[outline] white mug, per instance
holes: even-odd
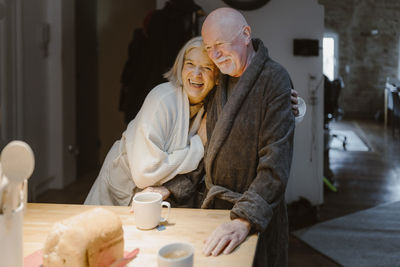
[[[158,252],[158,267],[192,267],[194,258],[194,249],[192,245],[187,243],[172,243],[162,247]]]
[[[162,200],[162,195],[158,193],[152,192],[142,192],[144,193],[139,193],[134,196],[133,201],[133,209],[135,221],[137,228],[146,230],[155,228],[160,222],[164,222],[168,220],[168,218],[170,211],[170,203]],[[168,207],[168,215],[164,218],[161,217],[161,210],[162,206]]]

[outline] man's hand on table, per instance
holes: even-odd
[[[203,249],[203,253],[207,256],[211,255],[216,256],[223,252],[224,254],[228,254],[232,252],[236,247],[244,241],[247,236],[249,232],[251,227],[250,223],[246,220],[241,218],[237,218],[229,222],[224,223],[215,229],[205,242],[205,245]]]
[[[169,197],[171,192],[165,187],[163,186],[157,186],[153,187],[149,187],[145,188],[142,192],[153,192],[160,193],[162,196],[163,201]]]

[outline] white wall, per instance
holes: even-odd
[[[49,159],[49,145],[47,141],[49,137],[49,129],[48,125],[49,117],[49,100],[47,96],[48,88],[48,80],[47,67],[48,59],[44,56],[42,48],[42,26],[47,23],[46,12],[46,6],[47,2],[43,0],[38,1],[21,1],[22,35],[22,49],[21,53],[22,65],[22,69],[18,70],[22,78],[22,94],[17,97],[22,99],[22,105],[15,107],[22,112],[22,121],[21,134],[20,138],[27,142],[33,149],[35,156],[35,170],[32,177],[29,182],[32,196],[36,190],[50,175],[49,169],[47,162]]]
[[[30,198],[34,199],[35,195],[49,188],[61,188],[75,179],[75,167],[74,158],[68,153],[66,144],[74,143],[75,134],[74,125],[74,105],[74,94],[67,93],[65,97],[65,92],[74,92],[75,88],[74,59],[74,27],[73,18],[74,6],[73,1],[52,0],[38,0],[34,1],[20,0],[1,0],[6,3],[7,17],[7,31],[1,49],[6,48],[8,57],[6,61],[7,71],[1,73],[5,76],[6,88],[2,88],[2,95],[7,96],[6,100],[12,100],[6,104],[10,106],[5,109],[5,126],[11,126],[11,131],[1,132],[6,142],[15,139],[25,140],[32,148],[35,154],[35,170],[32,177],[29,181]],[[63,47],[70,48],[63,51]]]
[[[74,1],[52,0],[48,0],[46,10],[46,20],[50,27],[50,38],[47,62],[48,84],[47,98],[48,98],[49,111],[47,125],[49,132],[48,144],[49,148],[48,168],[51,179],[48,185],[51,188],[56,188],[60,189],[76,180],[76,156],[68,151],[68,145],[76,146],[75,133],[76,122],[75,115],[75,83],[76,79],[75,68],[75,19],[74,15],[75,11]]]
[[[17,45],[17,36],[15,30],[17,26],[15,23],[16,19],[15,9],[19,1],[4,0],[0,0],[0,148],[4,147],[5,145],[12,137],[17,135],[17,112],[13,111],[18,99],[17,96],[21,89],[18,83],[19,79],[15,76],[13,74],[12,70],[18,68],[18,63],[16,57],[15,59],[16,52],[19,48]]]
[[[295,136],[294,155],[291,173],[286,196],[287,202],[292,202],[302,195],[316,205],[323,203],[323,187],[322,183],[323,169],[323,83],[319,83],[322,78],[322,49],[319,57],[295,57],[292,52],[293,48],[292,44],[294,38],[319,39],[321,48],[324,28],[324,11],[322,6],[318,4],[317,0],[271,0],[268,4],[257,10],[242,12],[252,28],[253,36],[261,39],[268,48],[271,57],[283,65],[290,74],[296,89],[307,102],[307,114],[302,123],[297,127]],[[207,13],[226,4],[220,0],[195,0]],[[316,106],[310,102],[313,89],[316,89]],[[165,0],[157,0],[157,8],[163,8]],[[314,80],[310,79],[310,75],[316,78]]]

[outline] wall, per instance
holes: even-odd
[[[387,77],[397,77],[399,65],[400,9],[400,1],[396,0],[382,0],[378,1],[370,0],[349,0],[345,1],[327,0],[319,0],[319,2],[325,6],[325,24],[326,30],[337,32],[339,36],[339,75],[344,78],[345,87],[341,94],[339,104],[345,112],[345,116],[351,118],[373,118],[377,111],[383,112],[383,89]],[[372,29],[376,29],[380,32],[376,35],[369,34]],[[349,69],[349,73],[346,72],[346,65]]]
[[[0,36],[6,36],[0,44],[0,55],[7,54],[9,57],[0,59],[0,75],[6,77],[1,84],[2,101],[10,101],[1,105],[7,127],[1,131],[2,144],[13,139],[21,139],[27,141],[34,150],[36,161],[35,172],[29,181],[30,197],[33,201],[36,195],[50,188],[62,188],[76,180],[76,159],[74,154],[68,151],[69,146],[75,147],[75,27],[75,1],[49,0],[26,1],[22,0],[0,0],[5,5],[6,17],[1,20],[0,29]],[[121,115],[118,111],[119,89],[119,78],[127,53],[127,49],[133,29],[141,24],[144,17],[155,5],[155,1],[122,1],[100,0],[97,5],[99,16],[97,27],[98,34],[100,110],[103,157],[113,142],[120,137],[125,127]],[[50,41],[45,44],[46,35]],[[5,7],[1,6],[1,13]]]
[[[123,120],[123,113],[118,111],[120,87],[120,77],[125,61],[127,58],[128,47],[134,29],[142,26],[143,20],[148,13],[155,8],[155,1],[125,0],[99,0],[97,4],[98,32],[98,72],[99,82],[99,134],[101,145],[99,162],[103,162],[106,154],[114,142],[120,138],[126,126]]]
[[[18,89],[18,79],[13,74],[12,70],[17,68],[17,62],[13,59],[17,49],[16,42],[17,38],[15,28],[17,27],[15,24],[16,18],[15,9],[17,2],[12,2],[9,0],[0,0],[0,148],[4,147],[17,132],[17,119],[16,121],[17,114],[13,112],[13,108],[18,100],[17,95],[21,90],[20,86]],[[13,90],[6,90],[7,87]]]
[[[2,41],[1,50],[6,49],[7,53],[6,65],[7,71],[1,71],[1,75],[5,75],[5,89],[2,84],[1,92],[7,102],[4,108],[4,125],[8,130],[2,132],[2,144],[17,139],[26,141],[33,149],[35,156],[35,170],[29,182],[30,199],[34,200],[36,195],[51,187],[56,188],[61,188],[75,180],[74,167],[74,159],[66,150],[67,144],[74,143],[74,116],[69,116],[74,111],[74,94],[74,78],[73,19],[74,1],[42,0],[34,1],[12,0],[4,1],[6,8],[7,33]],[[61,49],[66,46],[70,49]]]
[[[291,175],[287,189],[286,200],[290,202],[296,200],[301,196],[306,197],[315,205],[323,203],[322,171],[323,167],[323,104],[322,79],[322,50],[319,57],[294,57],[292,53],[292,43],[294,38],[303,38],[320,39],[321,46],[324,27],[324,14],[323,7],[318,4],[316,0],[271,0],[268,4],[257,10],[242,12],[251,26],[254,36],[262,39],[267,46],[271,57],[286,67],[289,72],[297,90],[306,101],[308,110],[303,122],[297,127],[295,137],[294,156],[292,166]],[[217,8],[227,5],[219,0],[195,0],[207,13]],[[315,88],[316,105],[312,105],[311,96]],[[164,4],[165,0],[158,0],[157,5],[160,9]],[[311,75],[315,79],[310,79]]]
[[[52,92],[49,89],[49,83],[48,66],[50,57],[45,57],[42,45],[42,33],[43,27],[47,22],[47,2],[44,0],[34,2],[30,1],[21,1],[21,9],[22,47],[21,51],[22,67],[20,70],[22,91],[18,97],[22,100],[15,108],[21,111],[22,119],[21,134],[13,137],[26,141],[33,149],[35,156],[35,170],[32,177],[29,181],[30,197],[34,197],[36,192],[36,188],[40,189],[46,187],[42,185],[54,177],[51,172],[48,162],[50,158],[50,145],[48,141],[50,136],[49,117],[50,115],[49,102],[51,98],[47,95]],[[54,92],[59,88],[53,88]]]
[[[49,112],[48,113],[47,129],[49,130],[48,142],[49,148],[49,156],[47,162],[49,170],[49,177],[56,177],[49,183],[50,188],[56,188],[61,189],[75,181],[76,177],[76,160],[75,155],[67,150],[70,145],[74,146],[76,141],[75,130],[75,66],[75,36],[74,32],[75,20],[75,6],[74,1],[53,0],[47,2],[47,18],[46,22],[50,24],[49,45],[47,63],[48,87],[47,96]]]

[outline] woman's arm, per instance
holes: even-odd
[[[126,133],[126,148],[128,161],[132,177],[137,187],[144,188],[151,186],[158,186],[168,181],[180,173],[187,173],[196,169],[203,156],[204,152],[202,141],[198,135],[194,135],[188,141],[188,127],[189,119],[182,115],[179,111],[184,103],[180,103],[177,99],[176,92],[171,91],[171,95],[152,93],[146,98],[141,110],[132,125],[128,126]],[[178,138],[182,138],[181,142]]]

